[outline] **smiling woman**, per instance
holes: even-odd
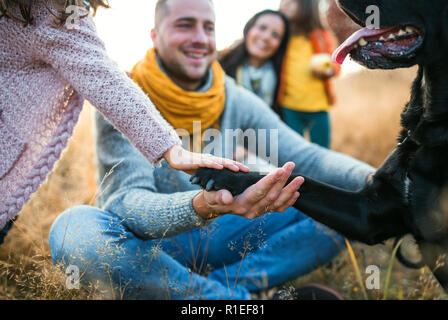
[[[286,16],[277,11],[271,10],[264,10],[255,14],[246,24],[243,32],[244,38],[239,44],[221,53],[220,62],[227,74],[235,79],[238,84],[253,92],[262,99],[278,113],[275,96],[277,96],[279,87],[278,82],[289,37],[289,25]]]

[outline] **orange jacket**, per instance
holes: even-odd
[[[329,31],[322,29],[316,29],[310,33],[310,40],[312,44],[315,54],[323,53],[327,53],[331,55],[337,47],[337,43],[335,37]],[[280,102],[284,94],[285,83],[284,76],[284,70],[286,66],[286,55],[282,64],[282,68],[277,99]],[[331,83],[329,79],[324,80],[327,94],[330,105],[334,105],[335,100],[334,92]],[[334,64],[335,76],[339,74],[341,69],[340,64]]]

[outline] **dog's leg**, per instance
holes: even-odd
[[[381,177],[374,177],[363,189],[357,192],[351,192],[333,187],[308,178],[300,190],[301,195],[298,201],[293,206],[303,212],[315,220],[324,224],[351,239],[360,241],[371,245],[379,243],[391,237],[402,235],[409,232],[402,218],[404,208],[401,204],[402,202],[395,190],[385,181],[381,180]]]
[[[371,244],[381,242],[391,237],[403,235],[409,231],[403,219],[405,208],[403,190],[404,170],[400,169],[398,152],[394,151],[377,172],[372,181],[366,184],[364,188],[356,192],[346,191],[317,181],[307,177],[300,190],[301,195],[294,207],[316,220],[352,239]],[[253,172],[248,173],[234,172],[227,170],[199,169],[192,178],[192,182],[201,185],[204,189],[211,190],[227,189],[234,195],[241,193],[250,186],[259,181],[263,176]],[[291,177],[288,183],[295,178]]]

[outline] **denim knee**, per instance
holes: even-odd
[[[49,234],[49,243],[52,257],[52,261],[55,265],[60,262],[67,260],[69,258],[72,247],[76,243],[76,239],[72,239],[73,229],[81,225],[88,219],[95,219],[95,212],[100,212],[100,210],[94,207],[83,205],[81,206],[77,206],[69,209],[60,214],[52,224]]]

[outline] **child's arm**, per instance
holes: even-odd
[[[180,140],[174,129],[161,115],[141,89],[108,57],[103,43],[97,35],[94,23],[90,16],[79,20],[75,25],[76,29],[69,29],[63,26],[58,28],[54,26],[51,15],[48,19],[37,25],[34,35],[34,55],[52,66],[76,91],[93,105],[120,131],[124,134],[151,163],[157,162],[165,155],[173,168],[186,171],[204,167],[222,168],[219,158],[206,156],[201,157],[183,150],[182,154],[184,158],[180,160],[170,155],[179,153]],[[243,167],[224,160],[223,166],[235,171]]]
[[[76,91],[100,111],[120,131],[126,135],[129,139],[144,155],[152,163],[157,162],[168,149],[180,143],[178,137],[173,129],[159,113],[147,97],[118,67],[114,62],[109,59],[102,41],[98,38],[92,18],[88,17],[78,21],[75,29],[68,29],[64,26],[56,28],[50,18],[41,25],[36,26],[34,50],[36,56],[52,66]]]

